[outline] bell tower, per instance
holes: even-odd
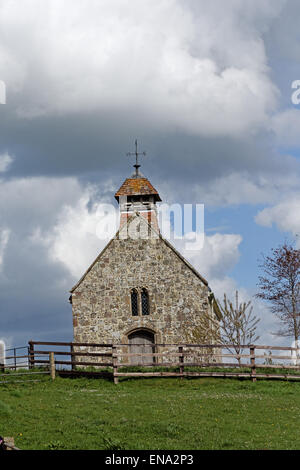
[[[132,153],[128,153],[127,156],[135,155],[136,159],[136,162],[134,166],[135,172],[131,177],[127,178],[119,189],[115,194],[115,197],[119,204],[120,212],[120,229],[128,219],[128,218],[138,212],[141,216],[145,217],[149,224],[159,233],[159,228],[157,214],[157,208],[156,203],[162,201],[156,189],[152,185],[148,179],[141,174],[139,170],[140,166],[138,158],[141,155],[146,155],[146,152],[139,153],[137,149],[137,141],[135,141],[136,152]]]

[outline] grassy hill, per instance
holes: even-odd
[[[134,379],[121,381],[117,386],[108,380],[79,378],[57,378],[53,383],[48,376],[43,376],[40,381],[9,384],[0,384],[0,435],[15,436],[15,444],[22,449],[149,449],[153,450],[174,449],[178,450],[211,449],[300,449],[299,421],[300,417],[300,382],[260,381],[253,383],[247,380],[225,379]]]

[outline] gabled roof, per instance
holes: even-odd
[[[161,201],[160,197],[156,189],[152,185],[147,178],[142,176],[140,177],[135,177],[127,178],[121,186],[119,190],[115,194],[115,198],[118,200],[120,196],[148,195],[153,195],[156,201]]]
[[[75,289],[79,286],[86,276],[101,257],[113,241],[118,238],[120,231],[124,229],[124,228],[134,217],[138,216],[144,223],[148,224],[150,228],[157,236],[157,238],[161,239],[181,260],[207,287],[208,283],[206,279],[200,275],[200,273],[180,254],[171,243],[164,239],[160,233],[155,230],[151,224],[143,217],[137,212],[127,219],[127,223],[123,225],[121,229],[120,228],[114,237],[113,237],[97,257],[80,279],[70,291],[72,294]]]

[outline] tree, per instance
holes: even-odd
[[[240,355],[242,351],[241,345],[249,345],[257,341],[259,338],[256,333],[257,324],[261,320],[253,315],[253,308],[250,302],[239,303],[238,296],[238,291],[236,291],[235,300],[235,306],[224,293],[223,305],[217,300],[217,316],[207,313],[203,315],[200,320],[200,324],[197,326],[189,337],[189,340],[205,344],[222,344],[227,350],[232,351],[233,348],[237,356]],[[237,359],[240,365],[241,361],[239,356]]]
[[[224,294],[223,306],[218,300],[218,304],[221,314],[221,318],[219,323],[220,329],[221,340],[227,350],[231,351],[233,348],[238,356],[242,353],[241,345],[250,345],[256,342],[260,338],[256,333],[257,325],[260,319],[253,315],[253,306],[251,306],[251,301],[239,303],[238,296],[238,291],[236,291],[235,300],[235,305],[229,300],[227,298],[226,294]],[[241,361],[240,356],[237,359],[240,365]]]
[[[270,304],[271,310],[281,322],[281,328],[275,334],[280,336],[293,337],[297,344],[300,334],[300,250],[296,249],[290,244],[285,243],[277,248],[271,250],[271,255],[267,256],[263,255],[259,265],[263,272],[263,276],[259,276],[259,281],[258,285],[260,292],[255,296],[266,301]]]

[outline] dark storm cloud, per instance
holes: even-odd
[[[160,161],[161,170],[176,168],[183,169],[182,161],[187,160],[186,170],[194,166],[199,177],[222,171],[226,165],[229,172],[232,165],[251,166],[258,152],[248,158],[248,135],[257,127],[263,127],[269,112],[275,104],[276,92],[269,78],[261,38],[261,22],[269,23],[281,8],[272,8],[269,1],[262,7],[260,2],[246,2],[242,11],[238,2],[228,2],[225,21],[218,1],[208,2],[153,2],[150,10],[137,1],[125,11],[121,2],[102,2],[102,7],[92,2],[52,2],[44,2],[44,8],[33,9],[34,2],[20,6],[24,14],[15,18],[16,2],[3,2],[3,47],[7,66],[3,71],[3,78],[7,81],[8,97],[6,107],[1,109],[1,146],[17,156],[13,169],[15,175],[80,175],[93,172],[122,171],[119,161],[137,136],[153,154],[154,167]],[[12,18],[16,22],[18,33],[10,26]],[[67,13],[68,20],[62,21],[61,10]],[[81,22],[72,21],[79,13]],[[53,15],[53,21],[49,22],[48,11]],[[245,144],[237,142],[245,137]],[[112,21],[115,26],[112,30],[109,26]],[[35,24],[43,24],[42,30]],[[223,35],[228,39],[225,46]],[[243,14],[243,25],[239,24]]]
[[[162,133],[140,128],[139,123],[124,120],[119,117],[115,119],[97,113],[90,115],[49,118],[44,117],[36,119],[13,121],[7,120],[3,122],[0,131],[2,154],[8,149],[15,157],[9,176],[22,177],[47,175],[59,177],[70,175],[100,183],[112,176],[117,182],[132,171],[133,159],[125,155],[129,151],[133,151],[135,138],[139,139],[140,150],[147,152],[147,156],[141,158],[143,170],[157,179],[178,179],[184,184],[188,181],[205,181],[236,171],[248,171],[255,174],[259,172],[294,171],[296,164],[277,156],[272,147],[271,138],[269,134],[241,139],[225,137],[207,137],[187,135],[179,132]]]
[[[132,161],[124,155],[132,149],[135,138],[139,139],[142,150],[146,150],[148,155],[142,165],[145,174],[158,182],[172,180],[175,187],[206,183],[235,172],[248,172],[250,178],[262,173],[271,179],[275,172],[287,174],[298,170],[295,163],[283,158],[279,159],[272,147],[272,139],[265,125],[269,108],[276,105],[276,92],[269,78],[262,37],[278,22],[282,11],[289,11],[284,1],[278,2],[275,9],[272,2],[228,2],[226,22],[219,2],[154,2],[151,12],[157,21],[153,23],[148,13],[139,1],[135,8],[124,11],[120,2],[103,3],[100,26],[93,17],[100,7],[91,2],[84,4],[73,2],[69,11],[70,21],[63,21],[60,12],[69,8],[71,3],[46,2],[43,9],[32,10],[33,2],[24,12],[24,19],[18,19],[18,37],[5,19],[12,18],[17,4],[3,2],[3,25],[6,35],[3,39],[3,48],[7,47],[7,68],[3,72],[8,91],[7,105],[0,108],[0,153],[9,152],[15,158],[7,177],[53,176],[57,177],[72,176],[101,185],[111,177],[117,186],[131,171]],[[172,3],[172,16],[162,33],[159,22],[168,17]],[[106,29],[111,20],[116,21],[116,29]],[[50,26],[46,11],[51,11],[54,20]],[[71,22],[79,11],[81,15],[81,22]],[[138,44],[134,38],[138,30],[142,39]],[[34,28],[39,19],[44,31]],[[160,45],[155,41],[160,34]]]

